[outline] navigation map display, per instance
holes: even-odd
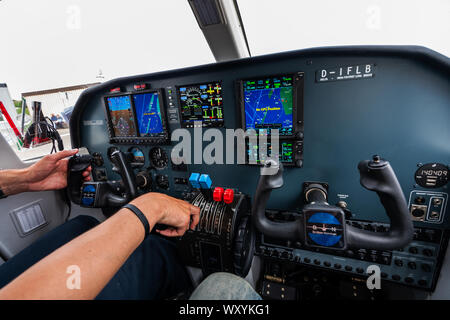
[[[142,137],[148,137],[163,136],[165,132],[163,116],[161,111],[161,107],[160,100],[158,92],[146,92],[148,93],[136,94],[133,95],[133,102],[135,107],[137,124],[138,125],[139,135]]]
[[[194,126],[194,122],[201,121],[203,127],[218,127],[223,126],[224,119],[223,116],[223,103],[222,86],[220,82],[215,82],[211,83],[200,84],[177,87],[178,91],[181,113],[182,126],[188,128]]]
[[[122,96],[107,97],[107,106],[109,115],[109,119],[111,123],[114,133],[114,137],[129,137],[136,136],[136,129],[134,121],[132,108],[130,96],[126,95]]]
[[[242,83],[245,117],[245,129],[254,129],[261,134],[271,134],[270,129],[279,129],[279,136],[289,136],[293,134],[293,90],[293,75],[267,77],[256,79],[244,80]]]

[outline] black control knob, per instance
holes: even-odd
[[[415,208],[417,209],[412,210],[411,214],[415,217],[417,218],[421,217],[425,215],[425,211],[424,210],[420,208]]]
[[[431,272],[431,268],[432,269],[430,264],[425,264],[425,263],[421,265],[422,270],[425,272]]]
[[[417,254],[418,252],[418,248],[416,247],[410,247],[409,250],[409,252],[413,254]]]
[[[414,282],[414,279],[411,277],[406,277],[405,280],[406,283],[410,284]]]
[[[150,187],[152,183],[152,179],[150,175],[145,171],[140,171],[136,176],[136,184],[140,189],[144,189]]]

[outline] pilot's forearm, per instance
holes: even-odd
[[[104,222],[65,245],[37,263],[9,284],[0,290],[0,300],[6,299],[94,299],[106,285],[127,259],[143,240],[145,232],[142,223],[129,209],[121,209],[118,213]],[[69,289],[67,285],[69,277],[75,276],[67,273],[68,266],[77,266],[80,271],[80,289]],[[150,226],[153,227],[156,222],[149,220]]]
[[[14,169],[10,170],[0,170],[0,188],[6,196],[8,196],[28,191],[28,174],[27,169]]]

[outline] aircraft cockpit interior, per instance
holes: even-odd
[[[244,30],[245,19],[239,12],[238,1],[189,0],[190,9],[216,59],[214,63],[115,78],[85,89],[76,101],[69,122],[71,147],[80,151],[68,161],[67,192],[42,198],[57,203],[41,210],[63,210],[70,201],[72,214],[95,215],[107,221],[132,200],[149,193],[160,193],[186,202],[200,209],[198,224],[180,236],[171,238],[195,288],[209,275],[219,272],[231,273],[246,280],[263,300],[324,300],[331,299],[394,300],[402,299],[435,300],[450,298],[450,262],[448,246],[450,232],[449,179],[450,149],[450,60],[447,56],[427,47],[415,45],[346,45],[308,48],[255,56],[241,55],[249,46]],[[2,212],[19,230],[23,223],[17,198],[9,197],[1,200]],[[17,251],[11,240],[0,237],[0,257],[6,261]],[[164,237],[157,234],[170,226],[160,223],[153,227],[150,237]],[[83,173],[90,167],[91,180],[83,180]],[[217,23],[208,24],[209,19],[220,19]],[[164,44],[159,44],[154,50],[163,50]],[[28,234],[22,229],[21,238]]]

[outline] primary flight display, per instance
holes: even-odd
[[[130,96],[126,95],[122,96],[115,96],[106,98],[107,105],[109,118],[115,137],[129,137],[136,136],[136,129],[134,121],[132,108]]]

